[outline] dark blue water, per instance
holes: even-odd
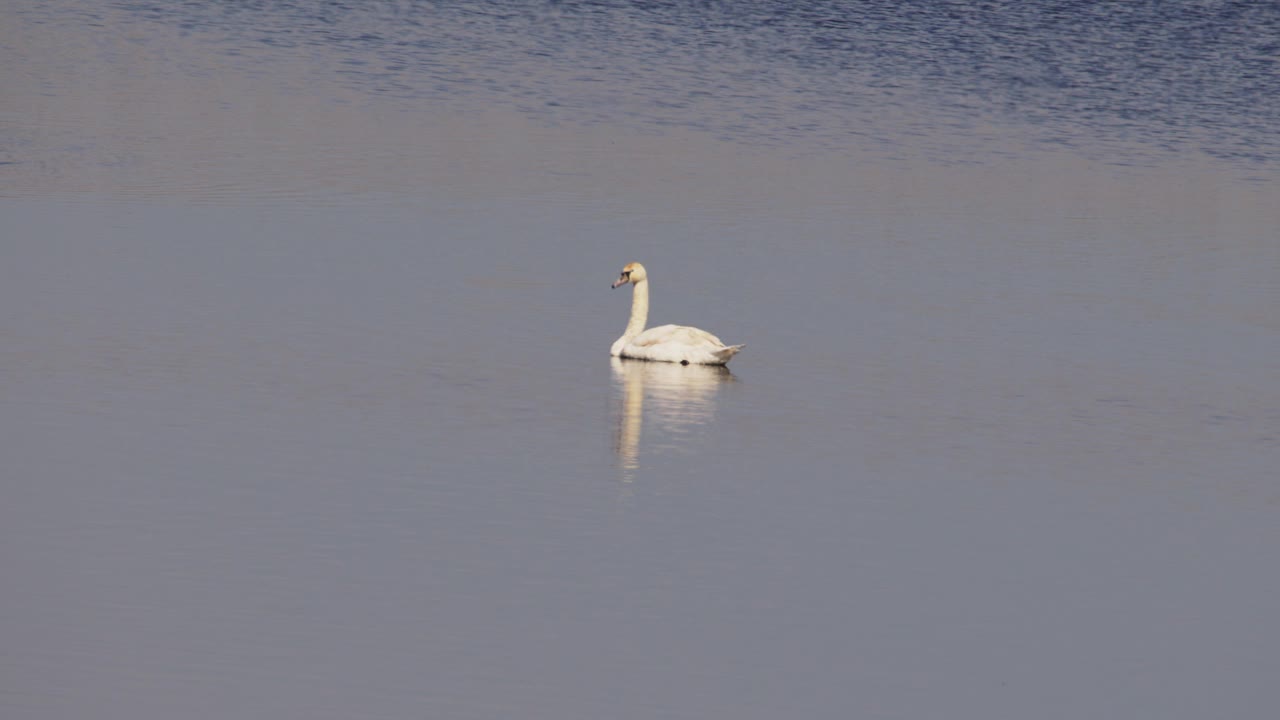
[[[742,143],[818,143],[827,150],[852,146],[888,153],[905,152],[903,136],[918,135],[934,160],[982,162],[991,153],[1011,152],[1004,140],[1048,151],[1068,149],[1121,164],[1166,161],[1185,153],[1203,153],[1244,165],[1275,162],[1280,147],[1280,6],[1266,2],[867,2],[407,2],[119,3],[141,27],[153,22],[224,43],[227,53],[257,59],[261,48],[338,52],[333,71],[362,92],[458,104],[499,101],[552,122],[627,123],[642,127],[687,126]]]

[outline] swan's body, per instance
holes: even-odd
[[[634,286],[630,320],[623,335],[613,345],[610,352],[614,356],[686,364],[725,365],[744,345],[727,346],[716,336],[698,328],[675,325],[667,325],[646,329],[649,301],[647,273],[640,263],[629,263],[623,270],[619,279],[613,285],[614,289],[627,283]]]

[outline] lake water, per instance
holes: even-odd
[[[1105,3],[119,2],[8,2],[0,12],[0,578],[0,716],[12,720],[182,718],[902,718],[1262,718],[1280,711],[1280,162],[1280,5],[1248,2]],[[626,323],[631,291],[607,287],[629,261],[645,262],[653,284],[652,323],[692,323],[746,348],[726,370],[611,360],[607,351]]]

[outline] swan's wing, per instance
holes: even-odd
[[[694,327],[673,325],[663,325],[646,330],[631,340],[629,344],[635,347],[650,347],[670,343],[693,347],[704,346],[724,347],[724,343],[716,336],[708,332]]]

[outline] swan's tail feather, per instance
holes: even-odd
[[[745,347],[745,344],[738,344],[711,351],[712,353],[722,364],[727,364],[730,359]]]

